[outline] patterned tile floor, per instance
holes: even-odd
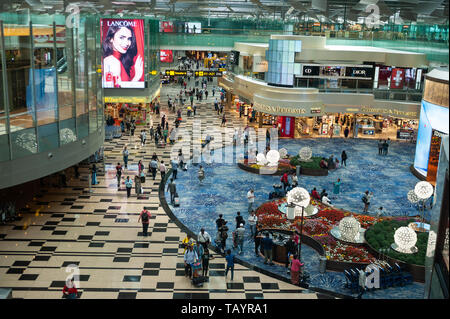
[[[48,187],[22,211],[20,220],[0,226],[0,288],[12,288],[12,298],[61,299],[61,290],[67,277],[77,272],[80,276],[79,289],[81,299],[125,299],[178,298],[187,299],[204,298],[249,299],[256,298],[307,299],[328,298],[328,296],[297,287],[252,270],[241,265],[236,265],[233,282],[224,276],[225,259],[216,254],[210,264],[210,281],[201,288],[194,288],[184,275],[181,241],[185,235],[168,216],[160,205],[158,194],[160,179],[159,174],[154,182],[148,175],[144,187],[144,199],[138,199],[133,194],[128,200],[123,183],[117,192],[114,168],[116,162],[122,162],[121,152],[124,145],[129,145],[131,164],[123,176],[136,174],[138,160],[142,159],[147,168],[150,157],[154,152],[167,163],[170,155],[170,149],[155,148],[154,143],[149,142],[141,148],[137,138],[142,127],[138,127],[134,137],[125,136],[105,143],[104,167],[100,165],[98,184],[89,188],[87,167],[80,168],[81,178],[77,180],[71,177],[66,188]],[[152,214],[149,230],[150,235],[147,239],[141,236],[141,225],[137,223],[138,214],[146,206]],[[198,117],[214,125],[219,125],[219,120],[212,110],[211,103],[199,106]],[[163,107],[168,94],[174,97],[179,87],[164,87],[161,93]],[[237,116],[229,115],[227,126],[240,123]],[[164,106],[163,111],[168,115],[169,125],[173,123],[173,116]],[[75,264],[78,268],[66,267]],[[210,95],[208,102],[215,99]]]

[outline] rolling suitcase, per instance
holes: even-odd
[[[180,201],[179,197],[177,193],[175,193],[174,200],[174,205],[175,207],[179,207],[180,205]]]

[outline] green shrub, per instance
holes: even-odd
[[[305,162],[300,160],[298,154],[290,159],[290,163],[292,166],[296,166],[299,165],[304,168],[315,169],[320,169],[320,167],[319,165],[322,158],[323,157],[312,157],[310,162]]]
[[[394,236],[395,230],[402,226],[406,226],[410,223],[416,220],[411,219],[404,221],[390,220],[378,222],[366,231],[366,240],[371,247],[378,251],[381,249],[391,248],[391,244],[394,243]],[[387,255],[392,258],[397,259],[406,263],[420,265],[425,265],[425,256],[428,239],[428,233],[417,233],[417,240],[416,247],[418,248],[418,252],[414,254],[404,254],[397,252],[393,249],[389,249]]]

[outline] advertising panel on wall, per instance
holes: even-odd
[[[422,101],[419,124],[414,165],[415,169],[424,176],[427,176],[431,145],[434,130],[448,135],[449,129],[449,112],[448,108],[432,104],[425,101]]]
[[[173,33],[174,31],[174,25],[172,21],[160,21],[159,24],[160,30],[159,30],[160,32],[169,33]]]
[[[405,70],[400,68],[394,68],[393,70],[392,68],[391,79],[390,88],[393,89],[403,89],[404,82],[405,76]]]
[[[101,37],[103,54],[102,55],[102,82],[103,88],[145,88],[144,75],[144,20],[140,19],[101,19]]]
[[[160,62],[167,63],[172,63],[173,61],[173,51],[171,50],[160,50]]]

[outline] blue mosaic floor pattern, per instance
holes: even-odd
[[[418,181],[410,172],[409,167],[413,161],[415,148],[413,144],[392,141],[387,157],[378,155],[377,140],[331,139],[303,139],[301,140],[279,140],[278,148],[286,148],[291,155],[296,155],[301,147],[308,146],[312,148],[314,156],[329,157],[330,153],[339,158],[343,149],[348,155],[347,166],[332,172],[327,176],[315,177],[300,175],[299,180],[300,186],[310,190],[315,187],[320,191],[325,188],[330,195],[334,206],[362,214],[363,205],[361,198],[364,191],[368,190],[375,193],[368,213],[372,215],[379,206],[384,206],[389,216],[416,216],[418,212],[407,200],[407,192],[412,189]],[[170,207],[179,220],[196,234],[202,226],[214,239],[216,232],[215,221],[219,214],[223,214],[225,220],[229,221],[230,234],[235,228],[235,213],[239,210],[246,220],[248,216],[246,194],[251,187],[255,189],[255,208],[269,200],[268,195],[273,189],[272,184],[279,183],[280,177],[253,174],[240,170],[236,164],[202,163],[205,169],[205,179],[201,184],[197,178],[197,167],[189,165],[188,171],[178,171],[177,190],[180,197],[180,207]],[[351,294],[344,288],[345,278],[343,274],[335,272],[319,273],[319,254],[307,245],[302,250],[302,257],[306,270],[310,276],[309,287],[316,287],[345,294]],[[424,284],[415,283],[405,287],[390,288],[364,294],[362,298],[419,299],[423,298]],[[281,266],[269,266],[263,264],[263,259],[255,256],[253,242],[247,229],[248,236],[245,240],[243,254],[238,258],[283,276],[287,278],[286,269]],[[332,194],[332,183],[341,178],[342,183],[339,196]],[[226,246],[231,247],[231,235]],[[232,151],[232,147],[226,147],[224,151]]]

